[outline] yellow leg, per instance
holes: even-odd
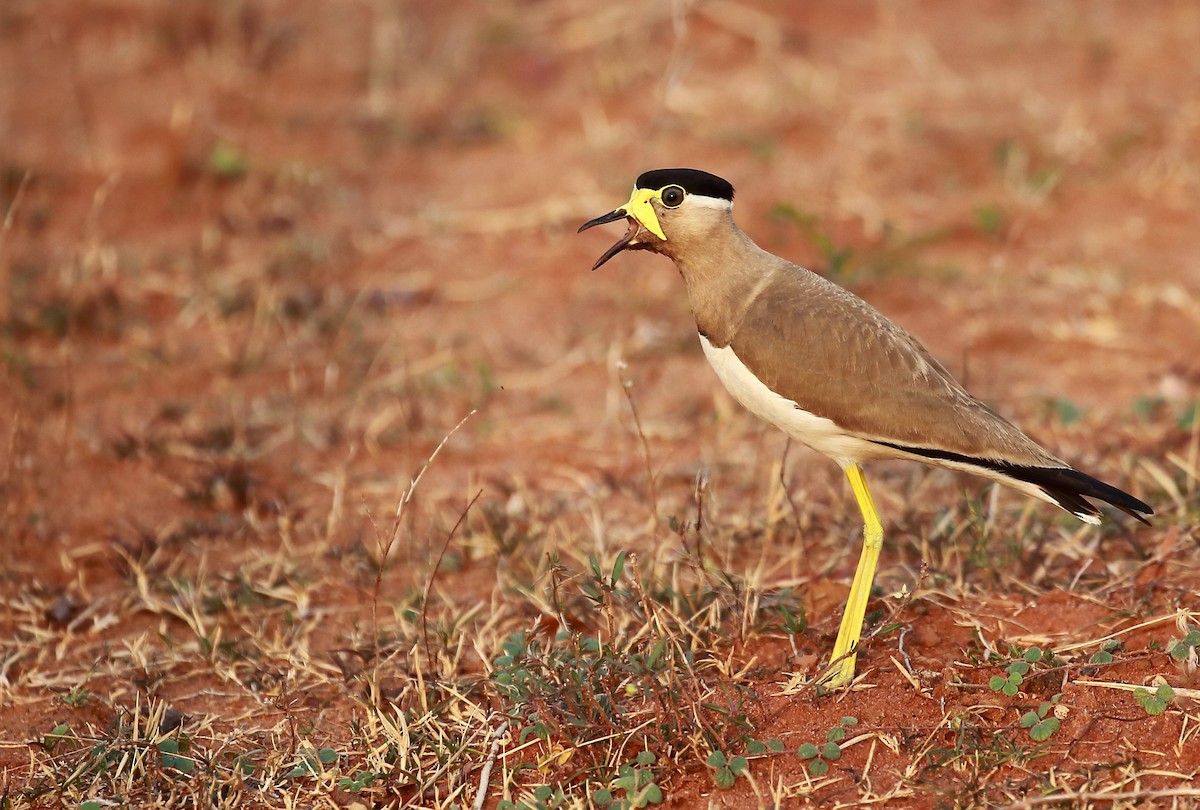
[[[846,473],[864,520],[864,538],[862,551],[856,572],[852,582],[846,608],[831,658],[838,666],[825,678],[824,685],[830,687],[838,687],[848,684],[853,678],[856,659],[856,649],[860,640],[867,605],[883,541],[883,528],[860,466],[856,464],[846,467]]]

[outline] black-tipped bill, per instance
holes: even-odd
[[[594,226],[611,223],[626,218],[628,215],[624,208],[619,208],[610,212],[590,220],[579,227],[577,234]]]
[[[607,250],[593,265],[592,270],[596,270],[614,256],[629,247],[638,232],[639,226],[632,221],[628,230],[624,236]],[[630,217],[624,208],[619,208],[584,223],[576,232],[581,232],[594,226],[615,222]]]

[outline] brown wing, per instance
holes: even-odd
[[[776,266],[773,277],[749,305],[729,341],[738,357],[768,386],[810,412],[830,419],[842,428],[864,438],[900,446],[938,450],[969,457],[1004,461],[1016,465],[1061,467],[1066,465],[1025,436],[1019,429],[967,393],[920,343],[860,298],[794,264]]]

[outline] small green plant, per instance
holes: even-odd
[[[797,753],[800,758],[805,761],[806,766],[811,775],[820,777],[828,772],[830,763],[839,760],[843,749],[840,744],[846,735],[846,729],[858,724],[858,718],[851,716],[844,716],[840,720],[838,725],[829,729],[826,735],[826,741],[819,747],[813,743],[804,743],[800,745]]]
[[[1113,639],[1103,643],[1101,649],[1092,655],[1089,659],[1089,664],[1108,664],[1114,661],[1113,653],[1121,648],[1121,641]]]
[[[735,783],[737,778],[745,775],[749,769],[748,760],[743,756],[737,756],[730,758],[722,751],[714,751],[707,757],[705,765],[711,770],[714,782],[720,789],[730,789]]]
[[[336,763],[339,756],[336,750],[328,748],[323,748],[318,750],[308,749],[302,753],[301,761],[287,773],[287,778],[296,778],[320,773],[325,765],[330,765]]]
[[[54,749],[62,743],[74,741],[74,736],[68,724],[64,723],[59,723],[48,733],[42,739],[41,744],[46,751],[53,753]]]
[[[1134,690],[1134,699],[1145,711],[1149,715],[1153,716],[1163,714],[1167,706],[1175,700],[1175,694],[1174,689],[1164,682],[1152,693],[1148,690],[1140,687]]]
[[[241,179],[248,172],[248,162],[244,154],[234,146],[226,143],[220,143],[213,148],[208,157],[208,171],[218,180],[229,182]]]
[[[352,776],[345,776],[338,779],[338,788],[349,793],[356,793],[373,784],[381,775],[371,771],[358,771]]]
[[[598,605],[603,604],[606,596],[612,594],[616,588],[617,583],[623,575],[627,552],[622,550],[617,555],[610,573],[606,576],[601,570],[599,560],[593,555],[589,555],[589,564],[592,573],[591,577],[582,581],[581,588],[586,596]]]
[[[190,774],[195,770],[196,760],[184,753],[188,747],[185,739],[183,746],[177,739],[165,739],[157,743],[156,747],[160,755],[160,762],[163,767],[175,770],[181,773]]]
[[[994,205],[986,205],[976,209],[974,213],[974,221],[979,230],[990,237],[999,237],[1006,224],[1006,218],[1004,212]]]
[[[1167,646],[1167,652],[1175,661],[1188,662],[1194,668],[1200,655],[1200,629],[1193,627],[1185,621],[1179,626],[1184,637],[1170,639]]]
[[[1035,710],[1031,710],[1022,715],[1020,722],[1021,727],[1028,729],[1031,738],[1037,742],[1043,742],[1049,739],[1060,727],[1060,720],[1052,713],[1061,697],[1061,693],[1057,693],[1048,701],[1042,702]]]
[[[656,755],[650,751],[642,751],[637,756],[634,764],[624,764],[619,767],[617,777],[609,787],[597,789],[592,795],[593,802],[598,806],[615,810],[627,810],[660,804],[664,799],[664,794],[655,781],[655,775],[651,767],[656,761]],[[618,797],[614,791],[621,791],[625,794]]]
[[[548,785],[541,785],[533,789],[532,796],[520,799],[517,803],[506,800],[500,801],[497,805],[497,810],[556,810],[566,804],[566,796],[561,788],[554,788]]]
[[[745,740],[747,756],[759,756],[777,753],[782,753],[785,749],[784,743],[778,738],[770,738],[764,742],[756,739],[747,737]]]
[[[73,687],[61,697],[63,703],[74,708],[82,708],[92,696],[89,690],[84,687]]]
[[[1029,674],[1034,664],[1040,663],[1049,664],[1053,661],[1053,653],[1049,651],[1044,651],[1034,645],[1022,652],[1014,648],[1012,654],[1018,656],[1005,667],[1005,674],[992,676],[989,680],[989,687],[1010,697],[1016,696],[1023,684],[1025,676]]]

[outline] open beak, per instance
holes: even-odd
[[[592,269],[597,269],[618,253],[628,248],[640,229],[638,224],[624,208],[619,208],[593,219],[583,224],[578,230],[578,233],[595,226],[614,222],[624,219],[630,219],[629,227],[625,235],[613,245],[597,260]]]
[[[618,253],[630,247],[641,234],[648,231],[664,242],[667,238],[661,228],[651,201],[658,196],[658,191],[635,188],[629,202],[623,206],[587,222],[579,228],[580,232],[597,225],[611,223],[625,218],[629,219],[629,229],[624,237],[603,254],[593,267],[594,271]]]

